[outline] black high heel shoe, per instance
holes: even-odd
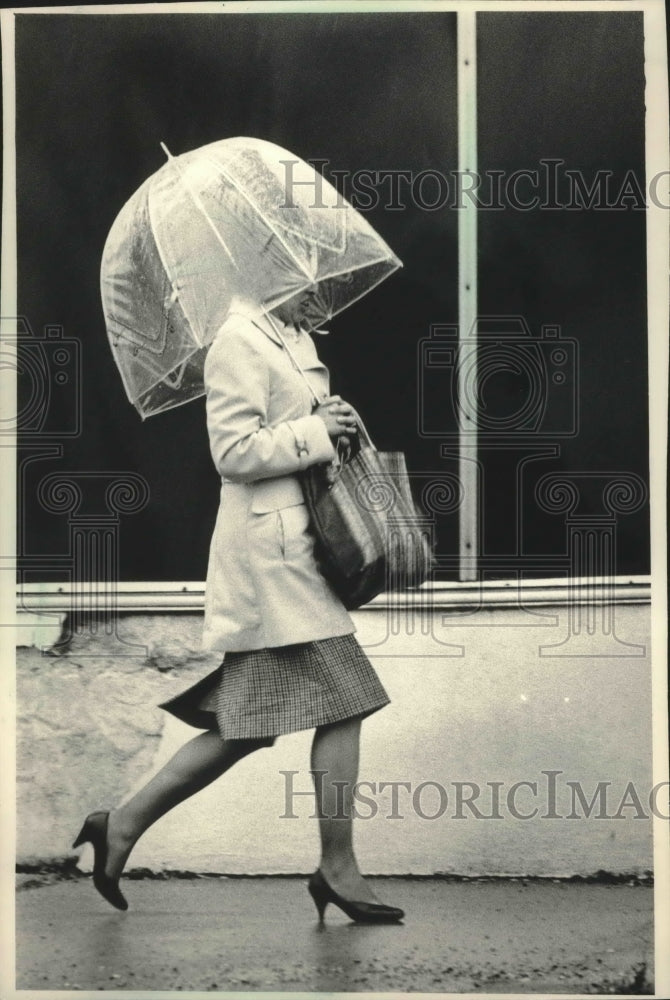
[[[114,907],[124,911],[128,909],[128,903],[119,888],[118,880],[110,877],[105,874],[108,849],[107,834],[109,812],[93,812],[86,818],[79,834],[71,847],[75,848],[87,842],[91,843],[94,851],[93,883],[98,892]]]
[[[354,921],[362,923],[394,923],[403,919],[404,913],[403,909],[382,904],[359,901],[346,900],[333,890],[319,869],[310,877],[308,884],[308,890],[318,910],[320,923],[323,923],[325,909],[328,903],[332,902]]]

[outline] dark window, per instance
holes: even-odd
[[[218,479],[209,457],[202,400],[143,422],[128,403],[106,342],[98,285],[102,246],[121,204],[163,161],[162,140],[174,154],[229,135],[256,135],[276,142],[306,159],[326,161],[322,169],[354,201],[404,262],[403,269],[332,322],[332,337],[318,341],[336,390],[358,405],[378,446],[405,451],[417,490],[458,472],[457,459],[443,456],[442,443],[456,430],[451,367],[426,361],[436,329],[458,323],[458,213],[443,197],[438,174],[453,187],[457,160],[456,15],[439,13],[275,15],[271,16],[16,15],[18,306],[33,334],[19,382],[25,433],[21,438],[20,554],[27,580],[64,579],[73,568],[72,519],[45,497],[46,476],[89,474],[77,514],[104,522],[108,474],[138,472],[148,483],[149,503],[120,519],[120,579],[130,581],[203,580],[218,498]],[[483,448],[483,571],[503,576],[517,571],[521,554],[544,558],[541,576],[560,564],[565,552],[565,521],[538,508],[533,499],[538,478],[552,471],[629,472],[647,480],[645,213],[628,208],[622,211],[480,211],[479,313],[523,318],[537,342],[532,349],[551,366],[542,326],[560,326],[561,336],[579,345],[578,433],[551,439],[560,449],[556,457],[533,456],[538,434],[518,450]],[[600,168],[613,170],[619,180],[632,169],[644,189],[642,16],[635,14],[498,14],[478,16],[478,171],[535,168],[550,155],[590,177]],[[645,510],[617,520],[618,572],[648,572],[649,555]],[[525,406],[528,372],[496,370],[485,386],[490,413],[509,417]],[[459,525],[452,505],[441,512],[439,497],[433,509],[445,575],[455,576]],[[568,392],[550,399],[551,420],[565,426]],[[353,189],[361,171],[372,171],[372,205]],[[583,488],[586,512],[596,511],[601,489],[593,478]],[[50,387],[46,412],[33,398],[41,380]],[[83,562],[75,572],[95,579],[101,564]],[[517,490],[515,471],[528,456],[530,460]]]

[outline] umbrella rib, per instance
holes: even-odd
[[[223,166],[210,156],[207,156],[206,159],[222,174],[226,177],[238,192],[246,201],[250,205],[253,210],[263,221],[281,244],[297,266],[305,275],[307,278],[312,279],[313,275],[303,266],[300,260],[291,248],[282,237],[270,220],[264,215],[231,173],[224,168]]]
[[[181,387],[187,364],[188,364],[189,358],[187,358],[165,375],[164,380],[170,388],[177,389]],[[174,380],[170,380],[173,373],[175,371]]]
[[[137,400],[146,395],[153,389],[160,385],[167,384],[169,388],[175,388],[174,384],[168,381],[165,374],[162,374],[142,390],[136,399],[132,398],[130,392],[126,389],[129,400],[133,405],[137,406]],[[184,370],[182,371],[178,387],[181,387],[184,371],[186,366],[191,360],[202,348],[200,346],[190,353],[186,358],[167,373],[168,379],[172,371],[182,366]],[[170,405],[175,407],[205,394],[204,386],[196,395],[179,401],[173,402]],[[125,379],[122,372],[122,377],[125,385]]]
[[[178,163],[177,158],[173,157],[163,142],[161,142],[161,146],[168,157],[168,161],[174,165],[177,170],[180,179],[194,203],[205,219],[223,248],[235,267],[239,270],[237,263],[235,259],[198,196],[192,189]]]
[[[383,274],[376,280],[357,295],[347,300],[344,306],[341,307],[331,314],[331,318],[361,299],[366,295],[374,288],[387,278],[393,271],[397,270],[403,266],[402,262],[394,255],[394,269],[387,274]],[[364,267],[372,266],[375,264],[382,263],[387,260],[386,256],[371,262],[351,270],[360,270]]]

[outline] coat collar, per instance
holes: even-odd
[[[295,332],[275,317],[270,318],[267,314],[258,314],[250,317],[252,322],[268,336],[272,340],[280,346],[284,346],[281,338],[284,338],[290,348],[294,349],[302,342],[306,340],[311,340],[311,333],[304,330],[300,337],[296,338]],[[329,332],[326,330],[320,329],[311,332],[324,335]]]
[[[285,329],[283,324],[277,319],[271,319],[265,314],[260,314],[252,317],[252,322],[268,336],[273,341],[283,348],[282,340],[277,331],[283,336],[285,335]],[[286,330],[286,338],[290,341],[290,335]]]
[[[304,335],[296,341],[294,331],[288,328],[277,317],[269,317],[267,313],[261,312],[258,307],[241,299],[235,301],[230,311],[230,315],[236,314],[245,316],[272,341],[284,349],[283,337],[291,349],[295,349],[303,340],[311,340],[311,334]],[[312,332],[322,334],[328,334],[327,330],[320,329]]]

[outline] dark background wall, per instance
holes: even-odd
[[[49,323],[80,346],[81,430],[61,439],[61,454],[24,465],[21,513],[31,580],[47,577],[39,562],[69,549],[67,517],[45,511],[37,496],[39,482],[52,471],[140,472],[151,491],[148,506],[121,522],[120,576],[126,580],[204,580],[208,545],[218,499],[218,481],[208,456],[203,400],[142,422],[127,401],[107,345],[98,291],[99,260],[106,236],[120,207],[142,181],[164,163],[160,140],[175,154],[228,135],[254,135],[276,142],[306,159],[327,159],[329,170],[450,171],[457,167],[455,14],[296,15],[17,15],[16,27],[19,308],[37,338]],[[575,213],[480,212],[480,296],[482,313],[524,315],[535,336],[543,323],[555,323],[581,346],[579,435],[560,442],[560,456],[544,468],[628,469],[646,475],[646,329],[644,217],[642,212]],[[488,15],[478,17],[480,169],[536,166],[539,157],[562,156],[570,166],[644,172],[642,16],[606,13],[585,15]],[[455,461],[440,456],[441,435],[425,434],[425,409],[448,434],[455,429],[449,385],[424,398],[417,391],[419,346],[434,324],[457,322],[457,211],[448,205],[432,211],[404,196],[394,209],[387,186],[378,185],[379,203],[365,214],[404,262],[404,269],[331,323],[332,337],[319,341],[320,352],[332,369],[333,388],[359,405],[379,446],[406,451],[411,472],[455,471]],[[507,458],[489,455],[485,483],[486,543],[494,551],[510,551],[510,522],[517,499]],[[621,521],[618,571],[648,572],[647,520],[644,511]],[[526,503],[527,551],[561,554],[564,544],[561,522],[538,514]],[[53,390],[48,414],[32,444],[72,424],[72,397]],[[457,551],[456,515],[438,517],[440,551],[448,558]],[[488,387],[504,408],[524,387],[504,373]]]
[[[643,195],[645,188],[644,125],[644,65],[642,13],[478,14],[478,146],[480,170],[504,170],[508,176],[522,169],[556,169],[556,193],[540,182],[540,205],[529,210],[481,211],[479,215],[479,307],[482,314],[522,314],[534,336],[540,336],[543,325],[559,325],[561,337],[574,342],[575,374],[548,361],[546,390],[547,425],[558,433],[525,441],[526,450],[488,450],[482,454],[484,473],[485,545],[488,553],[510,552],[511,529],[517,500],[523,509],[523,552],[540,557],[563,550],[564,517],[546,513],[533,498],[538,479],[551,472],[596,474],[579,478],[579,515],[597,517],[607,513],[602,496],[605,483],[629,472],[646,482],[648,474],[646,255],[645,215],[637,197],[620,197],[629,170]],[[648,511],[644,504],[634,513],[617,515],[618,572],[649,572]],[[494,412],[511,413],[516,392],[522,401],[528,386],[522,375],[502,375],[491,380],[488,401]],[[602,196],[588,209],[570,208],[575,195],[566,171],[578,171],[588,188],[600,177]],[[528,464],[516,489],[518,463],[534,446],[551,441],[561,446],[558,456]],[[529,183],[518,182],[519,202],[529,203],[533,193]],[[566,372],[565,383],[552,383],[553,370]],[[572,380],[575,384],[573,424],[570,419]],[[559,161],[555,168],[542,168],[541,160]],[[540,207],[554,201],[563,208]]]

